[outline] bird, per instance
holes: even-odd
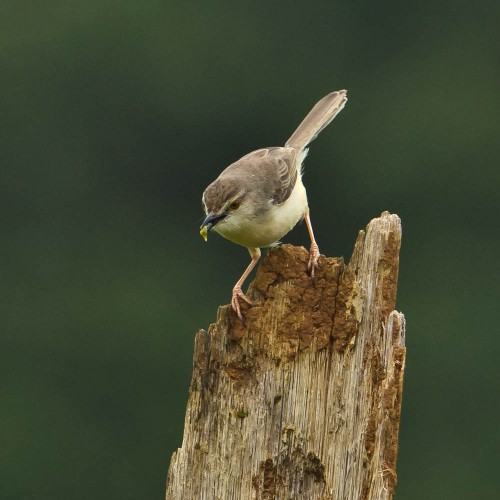
[[[286,142],[283,147],[267,147],[249,153],[227,167],[204,191],[202,197],[202,204],[206,216],[200,228],[200,234],[206,242],[209,231],[213,230],[230,241],[247,248],[250,254],[251,262],[232,289],[231,306],[244,326],[245,320],[241,312],[240,299],[252,306],[252,302],[242,291],[243,284],[261,257],[261,248],[272,246],[278,242],[303,218],[306,222],[311,242],[308,265],[308,271],[312,277],[318,265],[319,248],[314,236],[305,186],[302,181],[303,163],[308,151],[307,147],[344,107],[347,101],[347,90],[338,90],[330,93],[318,101]]]

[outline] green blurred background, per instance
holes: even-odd
[[[195,331],[214,321],[217,305],[228,302],[232,285],[249,261],[247,252],[215,236],[206,245],[198,234],[202,191],[223,167],[255,148],[283,143],[317,99],[332,90],[348,88],[350,103],[312,146],[305,175],[316,235],[323,254],[350,256],[358,230],[385,209],[401,215],[404,232],[397,308],[406,314],[408,355],[400,443],[398,500],[492,498],[498,494],[499,330],[498,321],[499,242],[499,102],[498,1],[469,2],[327,1],[291,2],[43,1],[3,0],[0,5],[1,249],[1,499],[162,499],[170,455],[181,443]],[[289,242],[308,245],[303,224],[285,239]]]

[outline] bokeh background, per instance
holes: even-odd
[[[494,498],[498,493],[499,333],[499,101],[498,2],[432,1],[186,2],[114,0],[58,1],[3,0],[0,5],[0,42],[1,364],[1,465],[0,498],[5,499],[163,499],[170,455],[181,443],[195,332],[214,320],[217,306],[228,302],[232,285],[249,261],[245,250],[214,236],[206,245],[199,236],[202,191],[226,165],[259,146],[282,145],[312,105],[327,92],[341,88],[349,89],[349,105],[311,147],[305,177],[317,239],[324,254],[349,257],[358,231],[385,209],[401,215],[404,231],[397,308],[406,314],[408,355],[400,439],[398,500]],[[308,245],[304,224],[285,238],[289,242]]]

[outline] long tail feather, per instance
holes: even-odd
[[[343,108],[347,101],[347,90],[340,90],[331,93],[320,100],[312,109],[286,143],[286,146],[290,146],[300,150],[304,149],[308,144],[314,140],[317,136],[335,117]]]

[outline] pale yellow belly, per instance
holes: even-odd
[[[286,202],[278,206],[271,206],[269,210],[259,218],[253,218],[246,221],[244,225],[236,227],[230,224],[222,224],[214,226],[214,230],[222,236],[231,241],[242,246],[260,248],[268,246],[276,242],[285,236],[303,217],[307,208],[307,193],[299,177],[294,189]]]

